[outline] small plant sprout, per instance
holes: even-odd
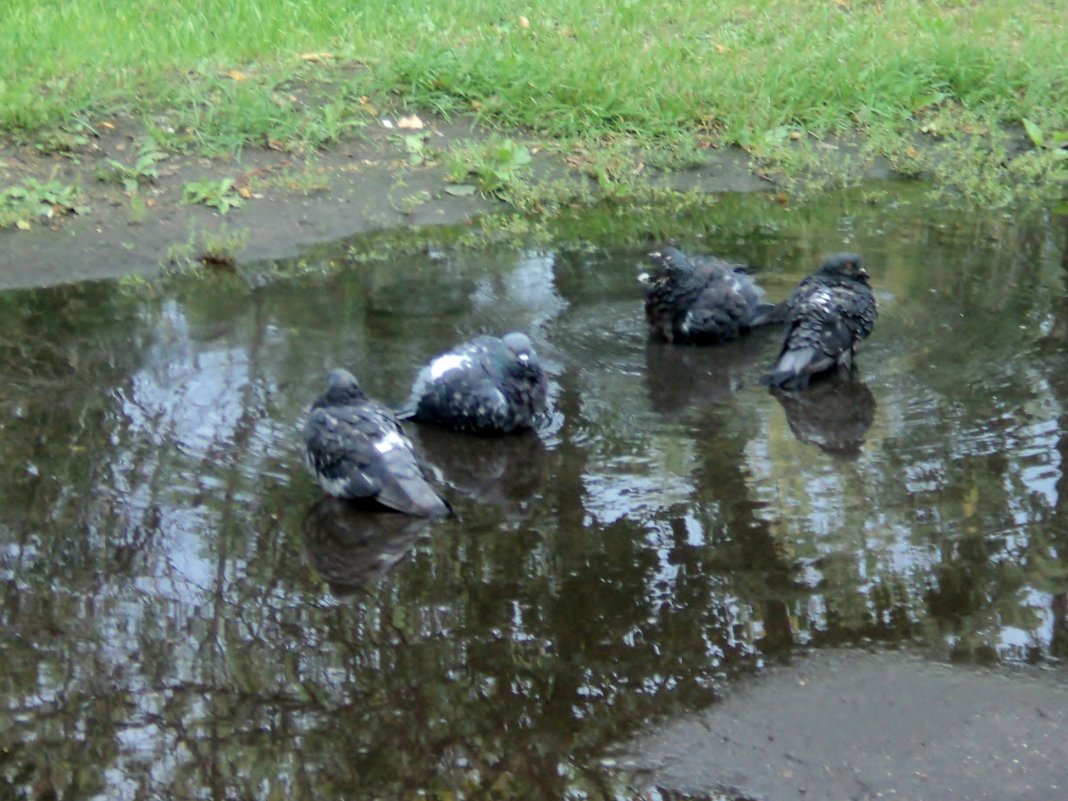
[[[236,189],[232,177],[219,180],[209,179],[186,183],[183,188],[183,203],[188,205],[201,204],[217,209],[220,213],[225,215],[232,208],[244,205],[244,200]]]

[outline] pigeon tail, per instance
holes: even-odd
[[[411,420],[415,418],[417,411],[417,404],[411,398],[402,405],[394,408],[394,414],[398,420]]]
[[[449,517],[453,512],[449,503],[441,497],[422,478],[410,477],[385,482],[376,498],[377,502],[394,510],[410,515],[431,518]]]
[[[810,347],[801,349],[785,351],[771,372],[762,377],[761,383],[774,388],[791,389],[803,389],[807,387],[813,374],[820,371],[821,366],[815,362],[820,353],[817,348]]]
[[[785,321],[786,317],[786,309],[784,303],[778,304],[765,303],[761,302],[753,311],[748,323],[750,328],[754,328],[776,323],[781,323]]]

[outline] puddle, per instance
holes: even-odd
[[[960,214],[933,207],[905,190],[872,206],[860,193],[789,210],[760,197],[724,198],[715,220],[671,231],[681,246],[750,261],[771,296],[780,298],[830,250],[864,253],[881,311],[875,332],[858,354],[858,382],[783,402],[756,383],[777,350],[772,331],[720,349],[673,348],[647,343],[636,276],[644,247],[614,247],[610,224],[593,237],[570,231],[557,246],[475,252],[450,247],[252,289],[208,281],[150,301],[106,283],[0,294],[0,662],[0,795],[72,798],[205,797],[611,797],[618,790],[600,760],[605,750],[657,716],[703,707],[766,663],[814,647],[876,642],[917,644],[959,661],[1056,664],[1068,650],[1068,488],[1065,484],[1068,316],[1064,219],[1048,215]],[[537,436],[485,442],[422,429],[414,434],[439,470],[458,517],[442,521],[350,520],[321,500],[297,453],[300,415],[334,364],[351,368],[372,397],[400,403],[420,365],[461,338],[525,328],[552,377],[550,418]]]

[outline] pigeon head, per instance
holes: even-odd
[[[320,406],[353,404],[367,399],[367,395],[362,390],[353,374],[343,368],[335,368],[329,372],[327,389],[316,405]]]
[[[511,332],[502,337],[508,358],[525,366],[537,367],[537,359],[528,336],[520,332]]]
[[[648,259],[657,265],[658,269],[674,275],[687,275],[694,269],[688,257],[678,249],[671,246],[667,246],[647,254]]]
[[[863,266],[861,256],[855,253],[843,252],[831,255],[821,264],[820,272],[844,276],[867,284],[870,276]]]

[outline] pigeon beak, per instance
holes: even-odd
[[[858,272],[861,277],[865,279],[870,279],[870,275],[865,268],[861,267]]]
[[[530,355],[526,353],[517,354],[517,358],[521,363],[526,364],[530,361]]]
[[[643,285],[649,284],[651,280],[651,275],[647,272],[642,272],[637,275],[637,282]]]

